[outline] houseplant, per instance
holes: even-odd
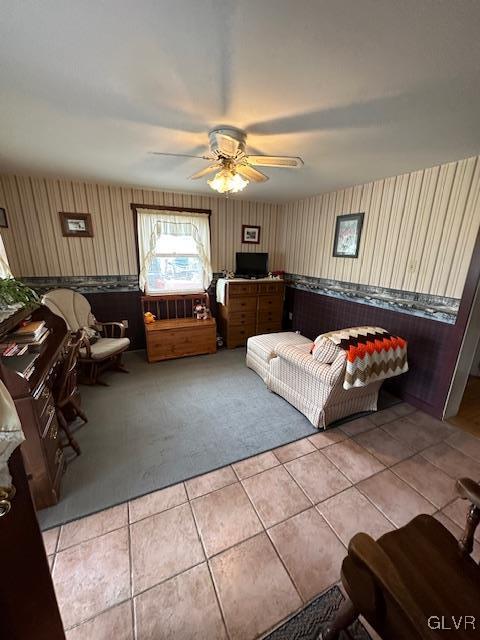
[[[3,309],[17,309],[29,306],[39,302],[39,296],[35,291],[20,281],[12,277],[0,279],[0,308]]]

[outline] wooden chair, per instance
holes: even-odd
[[[365,533],[356,534],[350,542],[347,555],[343,562],[341,574],[342,582],[349,596],[332,625],[322,636],[323,640],[335,640],[361,613],[384,640],[431,640],[440,638],[460,640],[480,637],[480,567],[471,557],[475,530],[480,520],[480,485],[469,479],[460,479],[456,485],[460,496],[471,503],[463,536],[459,542],[438,520],[428,515],[419,515],[404,527],[384,535],[375,541]]]
[[[70,331],[75,332],[81,329],[93,328],[99,332],[100,336],[95,342],[88,339],[87,335],[84,336],[84,344],[80,347],[79,362],[86,371],[86,377],[81,381],[90,384],[101,384],[108,386],[105,382],[99,379],[100,374],[107,369],[113,368],[119,371],[127,373],[127,369],[122,365],[122,354],[130,346],[130,341],[126,335],[125,326],[120,322],[108,322],[104,323],[97,321],[92,313],[90,303],[82,294],[72,290],[59,288],[49,291],[43,296],[42,301],[51,311],[64,319]]]
[[[69,344],[67,353],[63,362],[62,370],[57,379],[58,383],[53,390],[55,405],[57,419],[60,427],[65,434],[68,442],[77,455],[80,455],[81,451],[77,441],[70,432],[67,415],[74,418],[78,416],[86,423],[88,420],[85,414],[80,407],[77,397],[76,368],[80,349],[84,341],[84,332],[80,330],[72,338]]]

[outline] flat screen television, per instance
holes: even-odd
[[[250,253],[236,252],[236,275],[242,277],[262,277],[268,275],[268,253]]]

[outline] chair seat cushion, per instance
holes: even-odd
[[[305,337],[294,332],[279,332],[277,333],[263,334],[251,337],[247,340],[247,352],[251,353],[261,360],[267,363],[275,356],[275,348],[277,344],[296,345],[311,345],[312,341]]]
[[[385,534],[377,541],[392,561],[403,582],[426,617],[433,616],[462,616],[469,615],[476,616],[477,622],[480,618],[480,569],[470,557],[461,558],[456,538],[434,517],[420,514],[405,526],[396,531]],[[460,633],[459,638],[465,637]]]
[[[130,340],[125,337],[121,338],[99,338],[95,343],[91,345],[91,356],[93,360],[102,360],[121,352],[125,350],[130,344]],[[85,348],[81,348],[80,351],[80,355],[83,359],[87,357],[87,352]]]

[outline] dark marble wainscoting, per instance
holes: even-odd
[[[441,417],[447,395],[456,353],[452,353],[455,347],[455,326],[437,321],[349,301],[293,288],[287,286],[285,316],[287,326],[313,339],[321,333],[345,327],[367,325],[380,326],[407,339],[410,372],[385,382],[386,389],[435,416]],[[293,319],[289,320],[289,313],[293,314]]]

